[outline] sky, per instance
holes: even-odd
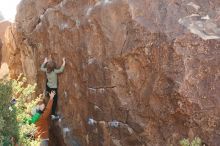
[[[13,22],[16,14],[16,10],[17,4],[22,0],[0,0],[0,10],[3,15],[3,16],[5,19]]]

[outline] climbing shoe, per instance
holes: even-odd
[[[59,120],[60,118],[60,116],[56,115],[51,115],[51,119],[54,120]]]
[[[88,124],[92,126],[96,124],[98,122],[94,120],[95,119],[89,118],[87,122]]]

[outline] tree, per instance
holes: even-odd
[[[35,90],[36,85],[27,84],[27,81],[25,77],[19,76],[17,80],[0,80],[0,135],[0,145],[3,146],[10,146],[15,145],[16,142],[19,145],[23,145],[27,146],[32,145],[38,145],[38,140],[34,140],[33,138],[36,128],[34,124],[29,124],[24,121],[26,118],[30,118],[29,111],[36,105],[39,100],[39,98],[37,98],[33,99],[33,94]]]

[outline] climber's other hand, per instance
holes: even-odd
[[[56,93],[54,92],[56,91],[52,91],[49,93],[50,99],[51,101],[54,97]]]
[[[65,66],[66,62],[66,60],[67,59],[63,58],[63,64],[61,65]]]
[[[48,61],[48,59],[46,57],[44,60],[44,63],[47,63]]]

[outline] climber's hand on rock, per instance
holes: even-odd
[[[48,62],[48,59],[46,57],[44,60],[44,64]]]
[[[66,61],[64,57],[63,60],[63,65],[65,65]]]
[[[52,91],[49,93],[50,99],[51,101],[54,97],[56,93],[54,92],[56,91]]]

